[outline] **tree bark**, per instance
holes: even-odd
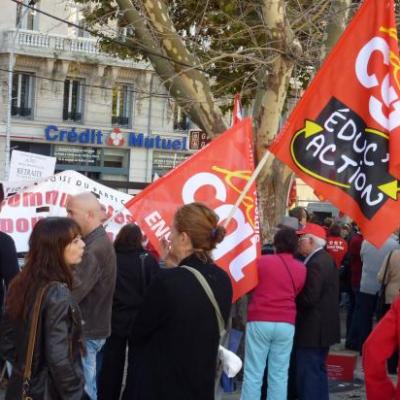
[[[322,48],[321,55],[321,62],[332,49],[345,29],[348,22],[349,12],[351,4],[351,0],[332,0],[330,13],[332,14],[330,21],[327,27],[327,34],[325,42]]]
[[[188,51],[176,31],[168,14],[167,8],[162,0],[155,1],[151,0],[144,1],[143,5],[149,21],[154,28],[154,32],[150,31],[143,21],[142,17],[129,0],[116,0],[120,8],[124,13],[124,18],[135,27],[135,32],[139,41],[143,44],[143,50],[149,58],[157,73],[163,80],[165,85],[177,102],[191,118],[193,122],[206,132],[211,137],[223,132],[226,128],[220,108],[216,105],[208,80],[202,72],[197,69],[200,64]],[[153,34],[160,40],[158,44],[154,38]],[[162,57],[158,55],[162,52]]]
[[[282,116],[289,84],[296,58],[301,52],[301,45],[295,38],[286,17],[284,10],[284,1],[278,0],[265,0],[263,8],[264,23],[271,37],[271,41],[277,50],[275,58],[270,69],[265,71],[263,78],[256,95],[255,107],[253,111],[256,133],[256,159],[260,160],[277,133]],[[271,229],[285,212],[287,193],[291,178],[291,171],[279,161],[271,157],[257,180],[257,188],[259,207],[261,234],[263,241],[271,238]]]

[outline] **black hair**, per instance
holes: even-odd
[[[298,244],[298,238],[295,230],[291,229],[280,229],[275,235],[273,241],[274,246],[277,253],[288,253],[293,254],[296,252]]]

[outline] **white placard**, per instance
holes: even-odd
[[[9,181],[36,181],[54,175],[56,162],[56,158],[39,154],[13,150],[11,155]]]
[[[18,252],[24,252],[28,250],[28,240],[33,227],[38,219],[50,216],[66,216],[65,204],[69,196],[88,191],[94,193],[98,198],[101,204],[106,208],[109,218],[104,225],[111,239],[115,238],[121,227],[127,223],[132,223],[133,219],[129,211],[124,205],[132,196],[100,184],[75,171],[64,171],[38,182],[32,182],[29,187],[24,187],[15,194],[11,195],[4,201],[2,210],[0,212],[0,230],[11,235],[15,242]]]

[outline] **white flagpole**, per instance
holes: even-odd
[[[258,164],[254,171],[237,200],[234,206],[223,224],[224,228],[226,228],[229,224],[231,220],[237,209],[241,203],[252,185],[266,163],[271,153],[267,150],[263,157]]]

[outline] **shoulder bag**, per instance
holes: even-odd
[[[289,275],[292,283],[294,295],[294,298],[296,298],[296,294],[297,292],[293,277],[287,264],[283,257],[280,255],[278,255],[278,256],[282,262],[284,264]]]
[[[208,283],[204,277],[199,271],[194,268],[185,265],[180,268],[184,268],[192,273],[197,279],[203,288],[207,295],[214,308],[216,315],[218,324],[220,339],[226,334],[225,327],[225,323],[222,316],[220,309],[214,294],[211,288]]]
[[[32,367],[33,357],[37,336],[38,326],[40,315],[41,308],[43,301],[45,295],[51,284],[49,283],[40,289],[36,297],[33,309],[32,319],[30,325],[29,331],[27,351],[26,352],[25,365],[23,373],[22,400],[33,400],[29,393],[30,391],[30,383],[32,371]]]
[[[145,260],[149,253],[145,252],[139,255],[140,261],[141,272],[142,288],[141,293],[143,297],[144,295],[146,290],[147,284],[146,277],[145,264]]]
[[[382,318],[384,316],[385,312],[385,304],[386,304],[385,300],[386,288],[387,284],[386,280],[388,271],[389,270],[390,260],[393,253],[393,249],[389,255],[387,259],[384,271],[384,273],[381,285],[378,294],[377,304],[376,309],[376,313],[378,320]]]
[[[194,268],[185,265],[179,268],[184,268],[192,273],[197,279],[203,288],[207,295],[214,308],[216,314],[218,325],[219,332],[220,336],[220,342],[222,341],[226,333],[225,327],[225,323],[221,313],[220,308],[213,292],[207,281],[204,277],[199,271]],[[228,377],[235,377],[242,367],[242,362],[240,358],[234,353],[224,347],[220,343],[218,351],[218,356],[219,364]],[[217,367],[216,391],[219,384],[219,378],[223,371],[218,372],[218,368]]]

